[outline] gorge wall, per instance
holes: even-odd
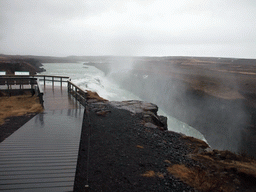
[[[255,88],[256,76],[255,60],[208,58],[176,58],[167,57],[165,58],[135,58],[131,67],[126,67],[126,59],[120,58],[116,59],[110,58],[106,61],[94,62],[91,64],[104,71],[108,77],[116,81],[124,88],[134,93],[142,99],[149,102],[155,103],[169,115],[174,117],[186,123],[200,131],[204,135],[208,142],[213,148],[230,150],[236,152],[246,152],[255,156],[256,120],[255,96],[256,94]],[[115,69],[110,65],[114,63]]]

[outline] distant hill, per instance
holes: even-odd
[[[0,55],[0,71],[6,71],[6,74],[14,74],[15,71],[29,71],[32,76],[38,72],[40,72],[44,71],[44,70],[40,61],[36,59],[31,57],[21,56],[14,56],[4,55]]]

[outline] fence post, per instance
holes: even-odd
[[[33,82],[34,84],[33,80],[35,79],[30,78],[31,91],[33,88]]]
[[[75,87],[76,101],[77,99],[77,87]]]
[[[45,82],[46,80],[44,75],[44,77],[44,85],[45,87]]]
[[[7,84],[8,90],[8,94],[10,97],[10,90],[9,79],[7,79]]]

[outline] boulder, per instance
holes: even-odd
[[[129,111],[140,116],[141,116],[145,123],[150,123],[148,127],[154,127],[150,124],[153,124],[155,129],[156,126],[162,129],[167,130],[167,117],[157,115],[158,107],[157,105],[150,103],[142,101],[134,100],[130,100],[128,101],[120,101],[122,102],[116,101],[111,101],[110,103],[111,105],[120,109],[124,109]]]

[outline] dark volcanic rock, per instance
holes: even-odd
[[[132,113],[128,110],[120,109],[122,104],[119,105],[120,108],[114,107],[113,103],[98,103],[91,103],[86,107],[82,131],[76,175],[75,180],[74,191],[86,191],[85,186],[89,186],[89,191],[143,191],[194,191],[194,189],[168,173],[167,169],[169,162],[174,163],[183,163],[192,164],[195,162],[186,156],[190,151],[185,143],[180,141],[181,135],[173,132],[163,131],[145,127],[141,122],[141,113]],[[100,111],[112,111],[103,116],[96,115]],[[152,176],[148,176],[148,173],[156,173]],[[138,102],[132,101],[139,105]]]
[[[119,102],[115,101],[110,102],[110,104],[120,109],[125,109],[129,111],[142,117],[142,118],[146,123],[150,123],[155,125],[156,126],[161,127],[161,129],[167,130],[167,118],[163,116],[159,116],[157,115],[158,107],[157,105],[151,103],[135,100],[128,100],[130,101],[125,101]]]

